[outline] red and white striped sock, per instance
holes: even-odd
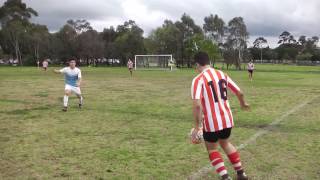
[[[236,152],[229,154],[228,157],[233,166],[235,171],[240,172],[238,171],[243,172],[242,166],[239,153],[236,151]]]
[[[215,169],[216,171],[221,177],[228,174],[226,169],[224,165],[224,162],[222,158],[220,153],[217,151],[213,151],[215,152],[210,153],[209,158],[211,162],[211,164]]]

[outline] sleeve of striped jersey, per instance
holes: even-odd
[[[192,83],[191,90],[191,96],[193,100],[199,99],[201,98],[202,86],[202,82],[201,78],[195,78]]]
[[[227,85],[230,90],[235,94],[240,91],[240,89],[236,83],[228,76],[227,77]]]

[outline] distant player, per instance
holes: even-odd
[[[170,71],[172,71],[173,70],[174,62],[172,59],[169,61]]]
[[[249,75],[249,80],[252,81],[253,79],[253,73],[255,68],[253,63],[254,62],[250,61],[247,66],[248,71]]]
[[[45,59],[42,63],[42,64],[44,71],[47,71],[48,65],[48,61],[46,60]]]
[[[81,108],[83,104],[83,97],[82,97],[80,88],[81,84],[82,74],[81,76],[81,71],[80,69],[76,67],[76,61],[74,60],[70,60],[69,62],[69,66],[59,70],[54,70],[55,73],[60,73],[64,74],[65,78],[65,94],[63,100],[63,111],[65,111],[66,112],[68,108],[68,99],[72,92],[75,93],[79,100],[79,108]]]
[[[130,58],[127,63],[127,66],[129,70],[131,77],[133,76],[133,71],[132,73],[133,69],[133,63]]]
[[[37,67],[39,70],[40,66],[40,61],[38,59],[36,63],[37,63]]]
[[[237,97],[240,102],[241,108],[246,110],[249,109],[249,105],[245,102],[243,93],[241,92],[239,87],[234,83],[230,77],[219,70],[210,67],[210,61],[207,53],[203,52],[199,52],[195,56],[196,69],[200,74],[193,79],[191,90],[191,94],[193,102],[193,111],[195,123],[193,132],[192,133],[192,139],[196,139],[199,132],[203,129],[203,136],[211,164],[223,180],[227,180],[231,179],[226,169],[221,155],[218,150],[218,146],[220,145],[224,152],[225,152],[237,173],[237,180],[246,180],[248,179],[241,164],[239,153],[235,147],[230,143],[229,138],[231,134],[232,127],[234,126],[233,118],[227,95],[227,89],[231,90]],[[200,126],[202,121],[203,127]]]

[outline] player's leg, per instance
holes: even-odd
[[[76,95],[79,100],[79,108],[82,108],[83,102],[83,96],[82,96],[80,87],[73,87],[73,91]]]
[[[223,180],[229,180],[230,178],[227,171],[222,157],[218,150],[218,138],[215,133],[211,132],[204,132],[203,135],[205,142],[206,147],[209,155],[210,163],[215,169],[216,171],[220,176]]]
[[[229,141],[229,138],[231,134],[231,128],[227,128],[229,129],[225,129],[219,132],[218,137],[219,135],[219,143],[222,148],[227,155],[229,159],[229,160],[233,166],[234,169],[237,173],[237,180],[247,180],[248,178],[244,172],[241,162],[239,153],[238,152],[234,145]]]
[[[251,80],[253,80],[253,76],[254,70],[252,70],[251,73]]]
[[[64,98],[63,99],[63,104],[64,108],[63,106],[63,111],[67,111],[68,105],[68,101],[69,97],[71,94],[71,89],[66,86],[68,85],[66,85]]]

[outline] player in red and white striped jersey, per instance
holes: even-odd
[[[239,154],[234,146],[230,143],[229,138],[231,134],[231,130],[234,125],[232,114],[228,100],[227,89],[231,90],[239,99],[241,107],[246,110],[249,109],[249,105],[245,102],[243,94],[240,89],[232,79],[221,71],[211,68],[208,55],[204,52],[198,52],[195,56],[196,69],[200,74],[193,79],[191,90],[191,94],[193,101],[193,111],[195,122],[194,133],[191,134],[195,136],[198,131],[201,130],[201,121],[203,126],[203,136],[209,155],[212,166],[214,166],[218,174],[224,179],[230,179],[221,156],[217,149],[219,144],[227,155],[234,168],[237,172],[237,180],[244,180],[248,179],[244,172],[243,168],[242,168]],[[201,118],[203,114],[204,118]]]
[[[130,58],[127,63],[127,66],[129,70],[131,76],[132,78],[132,74],[133,66],[134,65],[132,61],[131,60]]]

